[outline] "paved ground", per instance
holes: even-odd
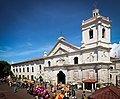
[[[0,84],[0,99],[34,99],[34,97],[26,92],[26,89],[21,89],[20,87],[16,93],[13,92],[13,88],[8,86],[7,84]],[[77,99],[81,99],[81,95],[82,95],[82,90],[78,90],[76,92]],[[52,95],[52,92],[51,95]],[[3,94],[5,94],[3,95]],[[3,96],[2,95],[3,95]],[[5,95],[5,96],[4,96]]]
[[[0,99],[34,99],[33,96],[32,96],[28,94],[27,95],[26,89],[20,89],[19,87],[18,92],[14,93],[13,88],[8,86],[7,84],[0,84],[0,95],[2,92],[5,96],[4,97],[0,97]]]

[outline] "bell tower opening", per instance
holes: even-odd
[[[99,14],[99,9],[94,9],[93,12],[93,17],[96,16],[100,15]]]
[[[61,71],[59,71],[58,75],[57,73],[57,77],[58,85],[60,83],[65,84],[65,74]]]

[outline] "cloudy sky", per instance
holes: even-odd
[[[120,5],[119,7],[120,1],[118,0],[0,0],[0,60],[4,60],[9,62],[9,63],[13,62],[11,61],[18,62],[38,57],[43,56],[44,51],[49,52],[52,47],[56,44],[57,40],[60,35],[64,36],[66,40],[70,43],[80,47],[81,45],[81,30],[80,28],[82,20],[85,20],[91,17],[92,17],[92,11],[95,5],[99,8],[100,12],[100,14],[106,17],[110,17],[110,20],[112,20],[111,29],[111,46],[115,50],[110,54],[113,56],[118,55],[116,56],[120,56],[118,49],[120,49],[120,43],[119,45],[120,37],[120,24],[119,26],[120,20]],[[62,32],[62,34],[59,33]]]

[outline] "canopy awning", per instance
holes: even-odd
[[[97,81],[93,79],[86,79],[81,82],[86,83],[95,83]]]

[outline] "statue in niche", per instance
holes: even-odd
[[[65,63],[65,59],[61,58],[60,58],[56,61],[57,65],[63,65]]]
[[[103,51],[101,56],[102,60],[106,60],[107,54],[107,52],[105,51]]]
[[[87,61],[89,62],[93,62],[94,60],[94,56],[91,52],[88,58],[87,56]]]

